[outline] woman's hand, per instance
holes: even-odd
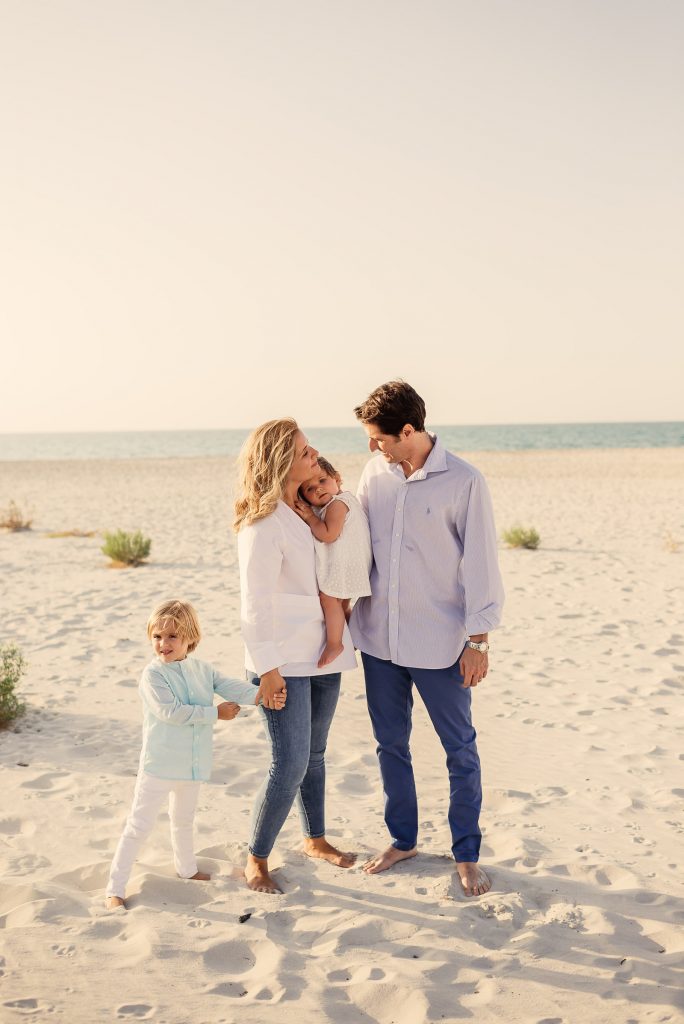
[[[279,670],[276,668],[264,674],[260,679],[260,684],[256,693],[255,700],[255,704],[261,703],[263,706],[272,710],[280,710],[284,704],[286,699],[286,684]]]

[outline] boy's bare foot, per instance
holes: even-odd
[[[257,858],[250,854],[244,872],[248,887],[254,891],[270,894],[282,894],[282,891],[269,874],[267,859],[263,859]]]
[[[325,837],[315,838],[305,837],[303,849],[306,855],[313,858],[322,859],[340,867],[347,868],[352,867],[356,860],[356,855],[339,851],[328,842]]]
[[[208,881],[211,879],[211,875],[205,872],[198,871],[192,876],[188,876],[188,880],[195,880]]]
[[[368,873],[374,874],[389,869],[399,862],[416,856],[417,852],[416,848],[407,851],[403,851],[391,846],[383,852],[370,859],[362,865],[363,870]]]
[[[344,647],[342,643],[327,643],[317,664],[317,667],[321,668],[328,664],[329,664],[342,654]]]
[[[105,907],[111,910],[119,908],[127,909],[124,899],[120,897],[113,895],[108,895],[105,900]]]
[[[465,896],[471,896],[482,895],[491,889],[491,881],[485,871],[475,862],[456,862],[456,869],[460,879]]]

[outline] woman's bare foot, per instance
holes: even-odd
[[[193,880],[208,881],[211,879],[211,875],[204,872],[198,871],[192,876],[188,876],[188,880]]]
[[[416,856],[417,852],[416,848],[407,851],[403,851],[391,846],[383,852],[370,859],[362,865],[363,870],[368,873],[374,874],[389,869],[399,862]]]
[[[120,897],[112,895],[108,895],[105,900],[105,907],[111,910],[119,908],[127,909],[124,899]]]
[[[342,852],[331,845],[324,837],[314,838],[304,837],[304,853],[308,856],[313,858],[322,859],[340,867],[347,868],[353,866],[356,860],[356,855]]]
[[[491,889],[491,881],[485,871],[479,866],[477,862],[456,862],[456,869],[460,879],[465,896],[471,896],[482,895]]]
[[[268,863],[267,859],[261,859],[249,854],[244,873],[249,888],[255,891],[270,894],[282,894],[282,891],[270,875],[268,869]]]
[[[344,649],[342,642],[338,643],[327,643],[317,664],[317,667],[321,668],[332,662],[341,655]]]

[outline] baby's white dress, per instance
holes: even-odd
[[[341,501],[348,509],[340,536],[333,543],[326,543],[315,539],[316,567],[317,578],[320,591],[332,597],[354,600],[371,594],[369,575],[372,563],[372,550],[368,523],[364,510],[354,495],[345,491],[337,495],[321,510],[314,510],[322,521],[334,501]]]

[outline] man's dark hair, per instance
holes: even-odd
[[[404,426],[409,423],[417,432],[424,432],[426,411],[424,401],[410,385],[401,380],[393,380],[376,388],[361,405],[354,409],[357,419],[366,424],[375,424],[381,433],[395,436],[399,436]]]

